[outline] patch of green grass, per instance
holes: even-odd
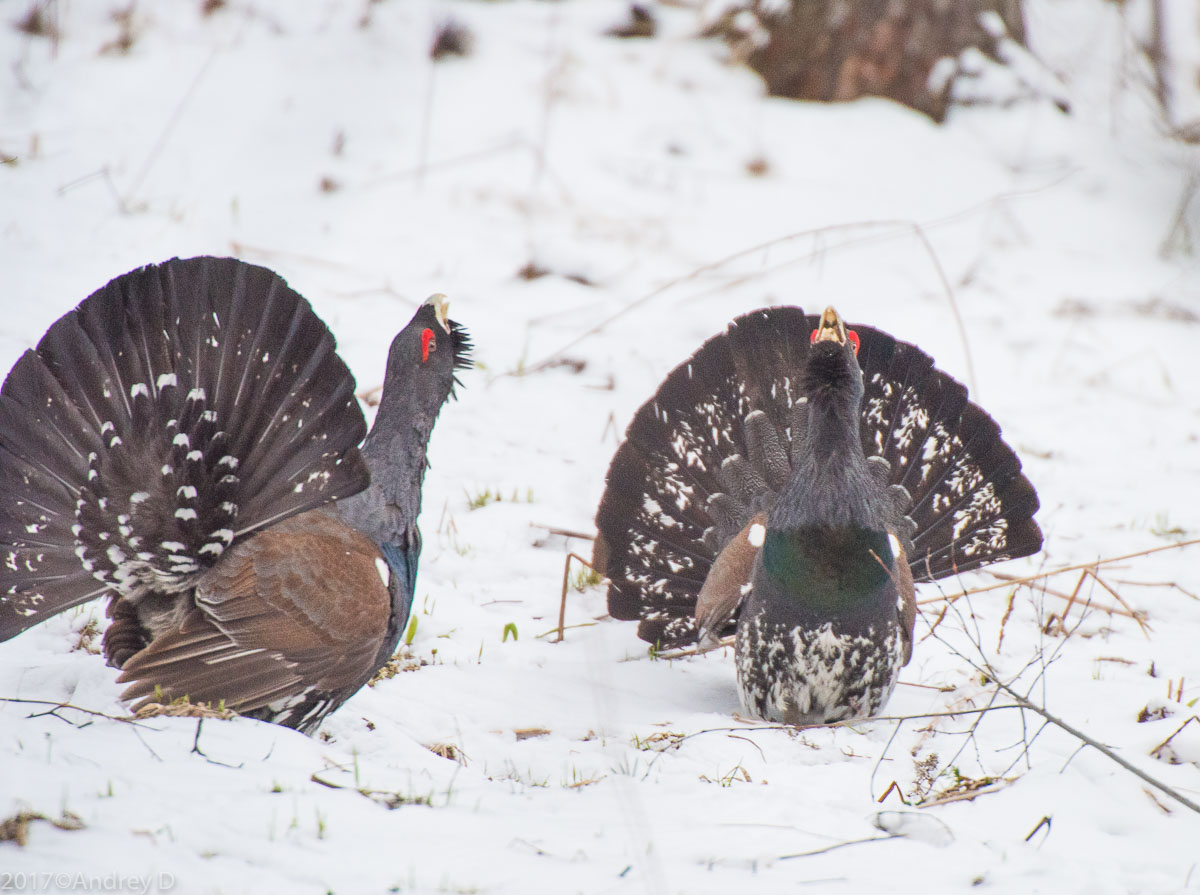
[[[588,566],[580,565],[576,570],[571,579],[571,585],[574,590],[582,592],[588,588],[597,586],[604,582],[604,577],[594,569]]]
[[[606,774],[590,774],[586,776],[582,775],[576,767],[572,766],[570,774],[570,780],[563,779],[562,787],[568,789],[580,789],[599,782],[605,778]]]
[[[723,788],[731,787],[734,783],[741,782],[752,783],[753,781],[749,774],[742,766],[739,761],[728,773],[722,774],[719,772],[715,778],[710,778],[706,775],[700,775],[700,780],[711,783],[716,783]]]
[[[1149,531],[1156,536],[1175,539],[1184,537],[1188,534],[1184,528],[1170,523],[1168,512],[1164,511],[1156,514],[1154,521],[1149,526]]]
[[[512,494],[506,497],[498,487],[494,489],[488,487],[474,493],[464,491],[467,498],[468,509],[472,511],[480,509],[491,503],[498,503],[504,501],[512,503],[534,503],[534,493],[532,488],[527,488],[524,497],[520,494],[520,490],[514,487]]]

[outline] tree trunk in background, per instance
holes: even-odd
[[[769,13],[768,8],[781,9],[784,4],[750,0],[748,6],[768,35],[764,43],[760,35],[745,59],[764,79],[772,95],[819,101],[845,101],[868,95],[892,98],[942,121],[945,115],[955,68],[950,66],[945,77],[930,78],[938,60],[955,59],[965,50],[973,47],[996,60],[997,28],[992,33],[980,23],[982,14],[992,13],[1002,21],[1009,37],[1024,45],[1025,33],[1022,0],[791,0],[790,9]]]

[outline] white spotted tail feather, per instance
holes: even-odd
[[[639,620],[639,636],[664,648],[697,641],[697,609],[707,642],[732,632],[737,608],[701,593],[711,573],[738,574],[752,566],[753,549],[713,565],[726,546],[740,536],[749,549],[750,520],[770,509],[790,475],[807,423],[807,403],[801,387],[812,335],[821,321],[792,306],[758,310],[739,318],[669,374],[652,398],[638,410],[612,462],[597,517],[596,564],[609,578],[608,608],[615,619]],[[916,581],[936,579],[1041,549],[1041,532],[1032,517],[1039,505],[1036,493],[990,415],[968,400],[965,387],[937,368],[921,349],[867,326],[854,326],[860,341],[857,358],[865,380],[859,433],[870,469],[888,495],[891,511],[887,529],[898,538]]]
[[[187,589],[229,549],[252,531],[365,488],[369,476],[356,447],[366,433],[351,374],[335,353],[335,341],[305,300],[269,270],[228,259],[194,258],[145,267],[115,279],[53,325],[35,349],[20,357],[0,392],[0,640],[9,639],[42,619],[102,594],[170,593]]]

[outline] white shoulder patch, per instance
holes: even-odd
[[[747,537],[750,544],[757,548],[761,548],[765,541],[765,526],[761,524],[756,523],[750,526]]]
[[[890,549],[891,549],[893,557],[898,559],[901,553],[901,546],[899,540],[890,530],[887,535]]]
[[[377,571],[386,589],[390,583],[390,568],[385,560],[378,556],[375,560]]]

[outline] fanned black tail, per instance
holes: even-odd
[[[614,618],[640,620],[639,637],[665,647],[690,643],[697,637],[693,617],[698,593],[717,554],[757,511],[769,509],[790,472],[791,457],[807,419],[801,384],[812,332],[819,320],[796,307],[762,309],[740,317],[672,372],[636,414],[612,462],[597,517],[596,563],[609,578],[608,607]],[[894,530],[912,539],[904,545],[916,580],[932,580],[1040,550],[1041,532],[1032,518],[1039,499],[993,419],[966,398],[966,388],[938,369],[921,350],[870,327],[856,326],[865,385],[861,425],[863,446],[880,481],[888,485],[895,512]]]
[[[305,300],[270,270],[234,260],[202,257],[145,267],[115,279],[56,322],[36,347],[19,358],[0,391],[0,640],[7,639],[49,616],[107,592],[129,593],[145,588],[167,593],[184,589],[238,539],[260,527],[365,488],[369,476],[356,448],[366,428],[354,395],[354,378],[335,352],[335,340]]]

